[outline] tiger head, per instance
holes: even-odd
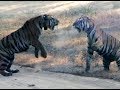
[[[86,16],[81,16],[80,18],[76,20],[73,24],[73,27],[77,29],[78,32],[84,31],[88,33],[89,32],[94,28],[94,25],[93,20]]]
[[[43,26],[44,30],[47,30],[49,27],[50,30],[54,30],[54,27],[58,25],[59,22],[60,21],[55,18],[49,15],[45,14],[44,13],[43,18],[44,19]]]

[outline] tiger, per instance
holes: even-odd
[[[108,28],[101,28],[97,29],[96,25],[94,24],[94,20],[91,18],[87,16],[83,16],[83,15],[75,21],[72,26],[80,33],[82,31],[86,33],[87,35],[87,40],[88,38],[87,44],[88,44],[87,48],[87,52],[86,65],[85,71],[88,72],[90,71],[91,63],[94,51],[95,52],[96,52],[101,56],[103,57],[103,63],[104,71],[108,71],[110,70],[109,68],[110,64],[112,61],[116,61],[118,68],[119,71],[120,69],[120,41],[111,35],[104,31],[107,29],[110,29]]]
[[[5,37],[3,37],[0,41],[0,74],[4,76],[12,76],[14,72],[15,73],[19,72],[19,70],[17,69],[14,70],[10,69],[13,63],[14,59],[15,52],[16,53],[18,53],[28,50],[30,46],[33,46],[35,49],[34,53],[36,58],[38,58],[38,54],[40,50],[41,51],[41,55],[43,58],[47,58],[47,53],[44,47],[40,41],[39,40],[39,36],[41,35],[42,29],[46,30],[51,29],[49,30],[54,30],[55,26],[57,26],[59,22],[59,20],[58,19],[53,17],[53,16],[46,14],[42,14],[44,15],[40,15],[32,18],[28,20],[17,30],[11,33]]]

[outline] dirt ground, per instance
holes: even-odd
[[[12,75],[14,76],[6,77],[0,76],[1,77],[0,86],[1,89],[115,89],[113,88],[119,89],[120,87],[120,83],[112,80],[106,79],[102,79],[87,77],[77,76],[69,74],[58,73],[45,71],[41,71],[40,68],[34,68],[17,66],[13,65],[12,68],[19,68],[20,72],[15,74]]]

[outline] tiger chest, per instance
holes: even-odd
[[[93,38],[89,38],[88,36],[88,46],[91,47],[92,50],[95,51],[99,51],[99,50],[103,45],[102,39],[100,37],[96,36]]]

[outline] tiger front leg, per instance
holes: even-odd
[[[35,57],[38,58],[38,54],[40,49],[41,51],[41,56],[45,58],[47,57],[47,54],[43,46],[41,49],[39,47],[35,47]]]
[[[86,61],[86,67],[85,71],[88,72],[89,72],[91,64],[92,55],[88,53],[88,55]]]
[[[35,48],[35,57],[38,58],[38,55],[40,49],[41,51],[41,56],[45,58],[47,57],[47,54],[42,44],[38,39],[37,41],[36,41],[32,44]]]
[[[89,72],[91,64],[91,62],[93,54],[93,50],[90,48],[89,47],[87,53],[88,53],[86,61],[86,67],[85,71],[88,72]]]
[[[38,58],[39,49],[35,47],[35,51],[34,54],[35,52],[35,57]]]
[[[7,67],[6,71],[14,73],[18,73],[20,71],[18,69],[12,70],[14,69],[10,69],[12,64],[12,61]]]

